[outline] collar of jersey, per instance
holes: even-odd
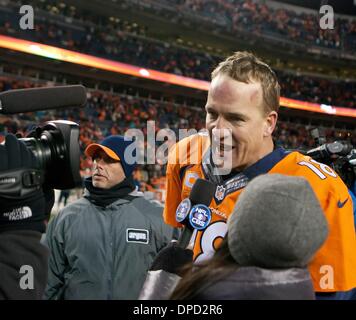
[[[268,172],[279,162],[290,153],[290,152],[281,147],[277,147],[270,153],[252,165],[241,172],[238,172],[234,175],[229,175],[229,177],[224,178],[224,176],[220,176],[220,183],[223,183],[232,179],[234,179],[234,177],[244,175],[250,180],[260,175]],[[211,150],[209,149],[203,158],[205,162],[210,159]],[[206,179],[207,177],[208,179],[206,170],[203,165],[203,171]]]
[[[262,174],[264,174],[268,172],[279,162],[290,153],[285,150],[285,149],[281,147],[277,147],[277,148],[267,155],[243,171],[243,174],[247,176],[249,180],[250,180]]]

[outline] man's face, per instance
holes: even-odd
[[[231,169],[242,170],[253,164],[273,150],[273,145],[271,136],[277,119],[277,113],[273,111],[269,115],[265,115],[262,109],[262,100],[263,102],[262,89],[260,83],[245,83],[237,81],[224,74],[220,74],[212,80],[205,109],[207,113],[206,118],[206,127],[209,132],[214,154],[214,145],[220,145],[219,157],[231,162]],[[230,132],[230,139],[226,139],[227,133]],[[218,129],[229,129],[227,130],[216,130]]]
[[[122,166],[120,162],[111,158],[102,150],[98,150],[93,156],[93,168],[92,183],[94,187],[105,189],[108,189],[116,185],[125,179],[125,175]]]

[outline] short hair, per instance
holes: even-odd
[[[267,114],[272,111],[278,112],[279,108],[280,88],[276,74],[269,66],[250,52],[243,51],[239,51],[230,56],[220,63],[213,71],[211,75],[213,79],[220,74],[225,74],[237,81],[246,83],[250,83],[253,81],[258,82],[261,84],[263,96],[263,108],[265,113]]]

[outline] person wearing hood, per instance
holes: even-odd
[[[37,300],[42,298],[47,282],[48,258],[49,254],[48,249],[41,242],[42,236],[46,229],[46,223],[54,203],[54,194],[53,189],[45,188],[42,183],[43,171],[38,168],[37,160],[29,148],[12,133],[5,136],[5,143],[0,145],[0,248],[0,300]]]
[[[135,142],[126,140],[123,136],[116,135],[107,137],[99,144],[91,144],[85,149],[85,154],[93,159],[92,177],[86,179],[84,197],[68,205],[50,222],[46,238],[46,242],[51,252],[49,261],[48,280],[44,298],[49,299],[93,299],[97,300],[118,299],[137,299],[147,272],[157,253],[170,242],[173,236],[174,229],[164,223],[162,217],[162,207],[147,200],[137,193],[132,175],[135,165],[130,157],[135,155]]]
[[[188,264],[186,268],[187,272],[173,292],[171,299],[214,300],[312,300],[316,298],[310,273],[307,267],[319,248],[323,246],[328,235],[328,224],[321,207],[312,189],[307,180],[301,177],[295,177],[276,174],[266,174],[253,179],[243,192],[228,221],[228,232],[220,247],[210,260],[194,265],[193,272]]]

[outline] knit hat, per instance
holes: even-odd
[[[86,155],[92,157],[100,149],[104,151],[110,158],[120,161],[124,171],[126,177],[130,177],[137,164],[135,161],[136,153],[136,145],[134,140],[129,140],[123,136],[117,135],[112,135],[107,137],[101,142],[99,144],[93,143],[87,146],[85,153]],[[128,152],[125,154],[126,149],[132,144],[133,144],[129,150],[133,152]]]
[[[228,222],[228,243],[230,251],[233,257],[240,266],[253,266],[265,268],[278,268],[305,267],[327,238],[328,232],[328,224],[318,201],[310,185],[304,178],[287,176],[278,174],[266,174],[258,177],[251,181],[242,193],[237,202]]]

